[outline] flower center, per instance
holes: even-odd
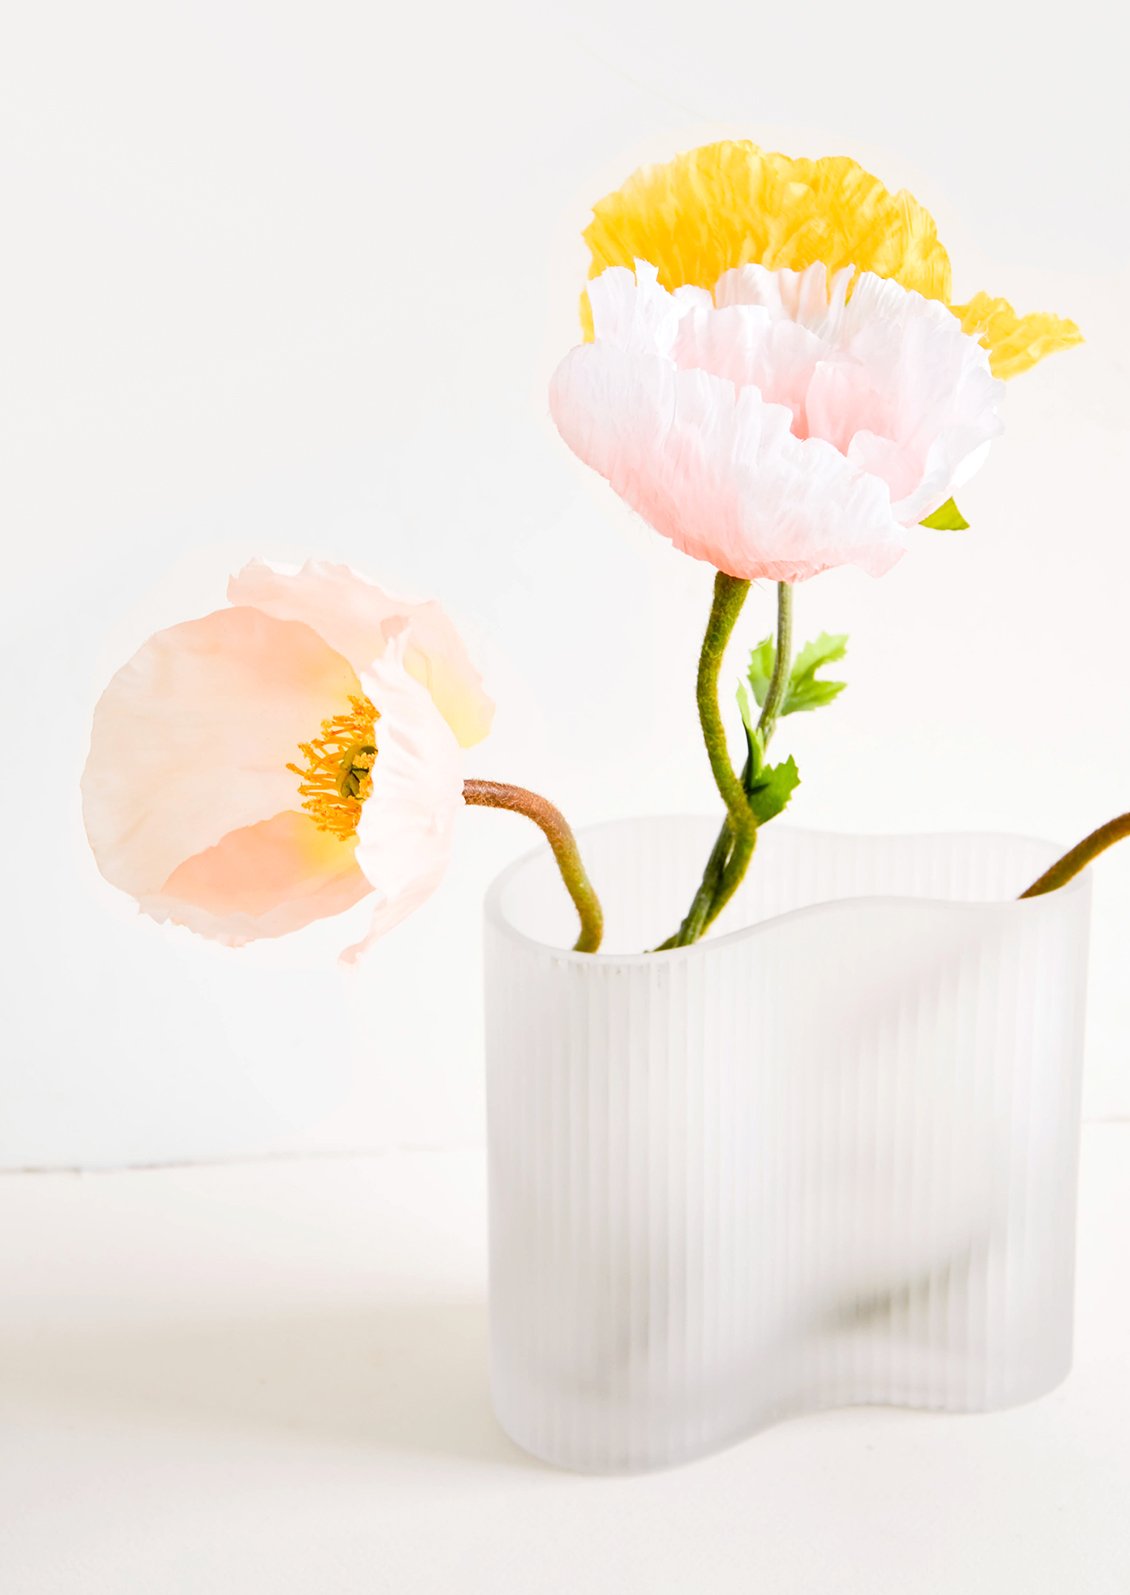
[[[362,695],[350,699],[350,711],[323,721],[317,738],[298,746],[306,765],[287,764],[287,769],[298,775],[303,809],[311,815],[317,828],[346,841],[355,834],[363,805],[373,790],[372,772],[377,753],[374,732],[379,713],[367,697]]]

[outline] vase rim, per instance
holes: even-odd
[[[484,919],[488,925],[514,943],[558,959],[590,967],[670,965],[706,956],[711,950],[732,946],[771,931],[786,921],[869,905],[914,910],[925,908],[969,915],[1047,912],[1066,901],[1091,890],[1090,866],[1053,892],[1030,898],[953,899],[933,896],[890,893],[866,893],[805,904],[686,946],[659,951],[583,953],[520,931],[502,908],[508,884],[527,866],[545,856],[544,843],[531,848],[503,868],[491,881],[484,897]],[[785,825],[773,829],[793,837],[867,844],[894,841],[990,843],[996,841],[1047,849],[1049,865],[1067,850],[1060,844],[1022,833],[984,830],[942,831],[857,832]],[[576,828],[578,839],[610,829],[677,822],[705,823],[718,817],[684,813],[612,818]]]

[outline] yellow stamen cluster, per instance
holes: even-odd
[[[303,809],[311,815],[318,828],[346,841],[356,833],[362,806],[373,790],[372,770],[376,759],[375,726],[379,713],[368,698],[364,695],[350,698],[350,711],[323,721],[319,735],[309,743],[300,744],[299,749],[305,760],[305,768],[289,763],[286,768],[298,775]]]

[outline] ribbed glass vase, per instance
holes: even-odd
[[[572,911],[545,848],[506,870],[488,894],[486,928],[492,1382],[496,1412],[507,1433],[536,1456],[576,1470],[631,1471],[672,1465],[728,1445],[789,1414],[860,1402],[977,1412],[1024,1401],[1050,1390],[1070,1368],[1079,1104],[1090,891],[1088,875],[1040,899],[1014,900],[1060,851],[1041,842],[998,836],[846,837],[767,827],[744,886],[707,942],[661,954],[642,954],[678,926],[710,848],[716,823],[693,817],[609,823],[581,835],[587,867],[604,900],[609,934],[600,956],[572,954]]]

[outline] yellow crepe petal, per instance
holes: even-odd
[[[1006,300],[980,292],[965,304],[950,306],[966,332],[979,337],[981,344],[990,351],[990,364],[995,377],[1006,379],[1028,370],[1047,355],[1083,342],[1083,336],[1076,323],[1051,314],[1039,313],[1020,316]]]
[[[750,141],[724,141],[689,151],[664,164],[641,167],[619,190],[599,201],[584,235],[592,254],[590,278],[611,266],[631,266],[638,256],[657,267],[661,285],[669,290],[689,283],[711,290],[724,271],[748,263],[800,270],[820,260],[832,271],[849,265],[887,277],[932,298],[949,299],[951,268],[931,215],[906,191],[891,194],[879,180],[848,157],[799,158],[764,152]]]

